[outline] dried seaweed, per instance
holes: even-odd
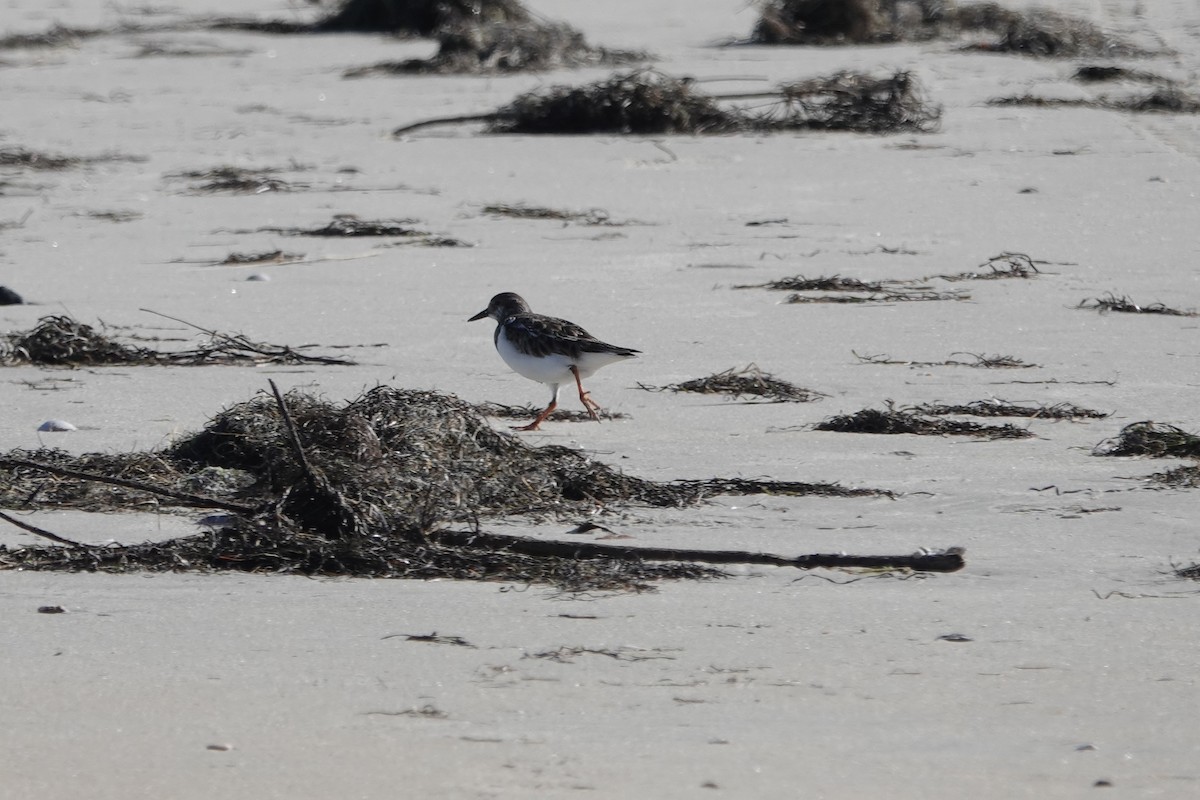
[[[853,414],[836,416],[817,424],[813,430],[824,431],[878,434],[899,434],[968,436],[989,439],[1005,439],[1028,438],[1034,436],[1030,431],[1009,424],[999,425],[985,425],[966,421],[924,417],[917,408],[897,408],[889,401],[884,409],[865,409]]]
[[[782,302],[789,304],[811,304],[818,303],[841,304],[883,304],[901,302],[929,302],[959,300],[970,300],[970,294],[959,291],[942,292],[927,290],[886,290],[866,295],[812,295],[792,294]]]
[[[1013,278],[1029,279],[1043,274],[1036,265],[1048,263],[1041,261],[1035,261],[1027,255],[1022,253],[1004,252],[985,261],[977,270],[945,275],[928,276],[952,282],[971,280],[992,280]]]
[[[168,177],[182,178],[200,182],[190,187],[193,193],[209,194],[215,193],[259,194],[269,192],[286,192],[305,187],[275,178],[270,176],[277,170],[267,169],[250,169],[228,166],[201,171],[187,171],[174,174]]]
[[[795,292],[806,291],[885,292],[884,282],[869,282],[858,279],[839,276],[821,276],[814,278],[808,278],[802,275],[797,275],[759,284],[735,285],[733,289],[746,289],[761,288],[773,291],[791,291]]]
[[[527,420],[531,417],[535,417],[543,410],[528,404],[518,406],[489,402],[473,405],[476,411],[484,416],[502,419],[516,419]],[[546,417],[547,421],[579,422],[589,422],[595,419],[587,413],[582,411],[558,409]],[[614,412],[599,408],[595,413],[601,420],[617,420],[628,419],[629,415],[622,412]]]
[[[1149,477],[1160,485],[1176,488],[1200,488],[1200,463],[1178,467],[1163,473],[1155,473]]]
[[[217,264],[224,266],[245,266],[269,264],[284,264],[297,262],[304,258],[304,254],[285,252],[276,248],[276,250],[257,253],[231,253]]]
[[[1177,568],[1175,571],[1176,576],[1183,579],[1200,580],[1200,563],[1196,563],[1189,566]]]
[[[208,337],[207,341],[194,349],[165,352],[125,344],[67,316],[41,317],[33,330],[0,335],[0,365],[11,366],[26,364],[63,366],[158,365],[198,366],[203,365],[321,364],[348,365],[355,362],[342,358],[306,355],[295,348],[255,342],[242,335],[230,335],[200,328]]]
[[[720,574],[701,564],[742,561],[803,567],[883,564],[901,568],[950,570],[962,567],[961,551],[898,557],[816,555],[791,558],[761,554],[616,547],[594,543],[564,543],[447,529],[445,525],[508,516],[539,518],[589,514],[607,506],[641,505],[679,507],[719,493],[839,496],[891,496],[885,492],[834,485],[728,479],[658,483],[630,477],[563,446],[529,447],[516,437],[495,430],[466,402],[439,393],[378,387],[341,407],[301,392],[260,396],[222,412],[202,430],[159,452],[76,456],[59,451],[12,452],[0,456],[0,505],[27,509],[71,507],[108,510],[206,505],[236,512],[204,533],[153,544],[0,549],[0,568],[126,571],[207,569],[373,577],[442,577],[548,583],[565,588],[638,588],[650,579],[713,577]]]
[[[1115,65],[1106,65],[1088,64],[1079,66],[1072,75],[1072,79],[1084,83],[1095,83],[1121,81],[1173,85],[1173,81],[1157,74]]]
[[[1200,113],[1200,96],[1179,87],[1172,86],[1146,92],[1115,96],[1103,96],[1096,98],[1064,98],[1044,97],[1030,94],[990,99],[987,104],[995,106],[1056,107],[1091,108],[1139,113]]]
[[[1103,313],[1113,312],[1124,313],[1151,314],[1172,316],[1193,317],[1198,316],[1198,312],[1191,310],[1186,311],[1168,307],[1161,303],[1155,303],[1144,306],[1135,303],[1126,296],[1119,297],[1110,293],[1102,297],[1085,299],[1074,308],[1093,310],[1097,310]]]
[[[339,237],[351,238],[362,237],[382,237],[401,238],[416,244],[426,246],[472,246],[461,240],[435,234],[411,226],[417,221],[408,219],[368,221],[359,219],[356,215],[341,214],[335,216],[330,222],[322,226],[308,228],[268,226],[259,228],[248,232],[269,233],[290,236]]]
[[[1159,458],[1175,457],[1180,458],[1200,458],[1200,436],[1185,431],[1173,425],[1148,421],[1142,421],[1127,425],[1121,429],[1117,437],[1105,440],[1094,447],[1092,453],[1097,456],[1143,456]]]
[[[639,384],[639,388],[649,391],[678,393],[683,392],[725,395],[728,399],[755,398],[762,402],[776,403],[789,402],[812,402],[824,396],[820,393],[794,385],[760,369],[757,365],[751,364],[741,369],[732,368],[706,377],[660,387]]]
[[[490,114],[424,120],[395,129],[393,135],[399,137],[426,126],[484,121],[490,133],[559,134],[717,134],[798,130],[834,130],[879,133],[934,130],[939,123],[942,108],[925,100],[917,78],[904,71],[882,78],[849,72],[781,85],[772,91],[713,96],[698,91],[691,79],[677,78],[649,69],[620,74],[583,87],[555,86],[518,96],[512,103]],[[765,101],[765,105],[747,109],[744,105],[721,105],[750,100]]]
[[[579,222],[586,225],[597,226],[619,224],[612,221],[608,212],[602,209],[595,208],[580,212],[563,210],[520,204],[487,204],[482,209],[483,213],[493,216],[520,219],[550,220],[568,222]]]
[[[356,78],[378,75],[437,74],[497,74],[541,71],[588,66],[613,66],[649,60],[646,53],[613,50],[589,45],[581,32],[566,24],[531,20],[488,23],[473,23],[439,29],[435,35],[439,41],[439,50],[431,58],[384,62],[345,71],[343,77]]]
[[[1025,362],[1015,356],[1007,355],[988,355],[966,353],[962,355],[970,355],[974,360],[969,362],[952,359],[936,362],[900,360],[894,360],[885,355],[861,355],[854,353],[861,363],[876,365],[899,365],[920,368],[940,366],[960,366],[991,369],[1000,368],[1015,369],[1034,368],[1040,365]]]
[[[496,24],[532,21],[532,14],[517,0],[343,0],[339,7],[314,25],[314,30],[325,32],[376,32],[430,36],[443,29],[471,25],[490,26]]]
[[[21,147],[0,148],[0,167],[20,168],[33,170],[56,171],[68,169],[90,164],[120,162],[138,163],[146,161],[145,157],[124,155],[117,153],[110,153],[92,156],[66,156],[44,153]]]
[[[760,3],[760,17],[750,37],[750,44],[832,45],[958,39],[970,34],[985,33],[994,38],[974,43],[971,47],[996,52],[1008,52],[1044,57],[1065,57],[1138,55],[1142,52],[1121,38],[1106,33],[1087,20],[1036,7],[1019,12],[991,2],[958,4],[950,0],[770,0]]]
[[[1085,408],[1064,402],[1051,405],[1038,404],[1032,405],[1015,404],[996,399],[990,399],[955,405],[939,404],[920,404],[910,409],[917,413],[934,416],[953,415],[963,415],[985,417],[1017,417],[1037,419],[1099,419],[1109,417],[1109,413]]]

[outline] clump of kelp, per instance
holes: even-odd
[[[928,415],[927,411],[917,407],[897,407],[889,401],[883,409],[865,409],[851,414],[834,416],[815,425],[813,430],[837,432],[877,434],[906,434],[940,436],[950,435],[990,439],[1007,439],[1028,438],[1034,435],[1030,431],[1010,424],[988,425],[962,420],[947,419]]]
[[[731,368],[709,376],[660,387],[640,384],[641,389],[658,392],[714,394],[737,400],[750,398],[748,402],[780,403],[785,402],[811,402],[825,396],[818,392],[800,387],[762,370],[754,363],[740,369]]]
[[[1065,402],[1047,405],[1041,404],[1010,403],[999,399],[988,399],[959,404],[920,404],[912,408],[913,412],[934,416],[959,415],[985,417],[1015,417],[1035,419],[1066,420],[1106,418],[1111,414]]]
[[[13,451],[0,456],[0,507],[31,510],[70,507],[112,511],[151,507],[216,509],[226,513],[203,533],[168,541],[135,545],[84,546],[0,512],[4,520],[63,545],[55,548],[0,548],[0,568],[126,571],[198,569],[370,577],[439,577],[546,583],[569,589],[637,588],[653,578],[709,578],[718,574],[704,564],[739,562],[800,566],[880,566],[927,570],[954,570],[963,566],[961,550],[906,556],[835,556],[818,554],[789,558],[765,554],[624,547],[547,541],[481,532],[482,520],[510,517],[533,519],[587,516],[632,505],[677,508],[716,494],[772,494],[863,497],[891,495],[884,491],[817,484],[729,479],[658,482],[631,477],[564,446],[529,447],[512,434],[495,430],[464,400],[435,392],[377,387],[340,406],[303,392],[280,393],[274,390],[221,412],[204,429],[154,453],[73,456],[59,451]]]
[[[436,125],[484,122],[488,132],[534,134],[721,134],[799,130],[832,130],[875,133],[922,132],[937,128],[942,108],[925,100],[918,78],[903,70],[882,78],[850,72],[780,85],[768,91],[713,96],[700,91],[692,79],[673,77],[648,68],[621,74],[583,86],[554,86],[518,96],[512,103],[492,113],[425,120],[395,129],[392,135],[401,136],[421,128]],[[737,101],[767,101],[752,108],[736,105]]]
[[[816,45],[871,44],[905,41],[954,40],[982,34],[988,38],[970,42],[969,47],[995,52],[1015,53],[1043,57],[1069,57],[1139,55],[1141,50],[1086,20],[1042,8],[1016,10],[991,2],[959,4],[953,0],[766,0],[760,3],[760,17],[751,35],[749,43]]]
[[[1103,441],[1093,448],[1093,456],[1123,456],[1165,458],[1187,458],[1197,462],[1149,476],[1149,480],[1160,485],[1175,488],[1200,488],[1200,436],[1186,431],[1174,425],[1149,421],[1141,421],[1124,426],[1117,436]]]
[[[1085,299],[1078,304],[1075,308],[1096,310],[1102,313],[1110,312],[1173,316],[1194,317],[1199,314],[1193,310],[1183,310],[1169,307],[1161,303],[1154,303],[1143,305],[1136,303],[1126,296],[1117,296],[1110,293],[1102,297]]]
[[[173,365],[177,366],[295,364],[346,365],[355,363],[344,358],[308,355],[295,348],[252,341],[244,335],[232,335],[193,326],[208,337],[194,348],[170,351],[164,351],[123,343],[113,336],[64,315],[41,317],[34,329],[0,334],[0,366],[32,365],[77,367],[122,365],[127,366]]]
[[[1177,426],[1149,421],[1143,421],[1125,425],[1116,437],[1103,441],[1093,449],[1093,454],[1100,456],[1139,456],[1161,458],[1200,458],[1200,436],[1185,431]]]

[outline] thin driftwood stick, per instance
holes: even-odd
[[[569,543],[495,534],[451,531],[433,531],[426,536],[432,542],[460,547],[502,550],[533,556],[551,556],[575,559],[603,559],[691,562],[718,564],[756,564],[794,567],[803,569],[848,567],[893,569],[902,568],[930,572],[953,572],[965,567],[964,550],[955,546],[941,553],[898,555],[807,554],[790,558],[773,554],[735,551],[629,547],[591,543]]]
[[[318,482],[317,477],[307,458],[284,399],[273,380],[269,379],[268,381],[280,411],[286,432],[306,476],[315,486]]]
[[[495,113],[457,116],[427,119],[396,128],[392,132],[392,137],[398,137],[419,129],[438,125],[459,124],[478,122],[490,122],[500,118],[501,114]]]
[[[48,539],[58,543],[73,547],[85,547],[86,545],[76,542],[15,518],[0,511],[0,518],[9,523],[28,532]]]
[[[174,499],[186,507],[222,509],[242,513],[254,513],[258,511],[258,507],[163,488],[133,480],[100,475],[23,459],[7,458],[0,458],[0,466],[10,466],[30,468],[66,477],[120,486]]]

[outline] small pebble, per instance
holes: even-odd
[[[211,744],[207,745],[206,749],[212,751],[217,751],[224,752],[231,751],[233,748],[232,744],[221,743],[217,744]]]
[[[267,274],[263,273],[252,273],[245,278],[246,281],[257,282],[271,281],[271,277]]]
[[[36,429],[40,432],[65,432],[78,430],[76,426],[68,421],[57,419],[52,419],[44,422]]]
[[[16,292],[5,286],[0,286],[0,305],[18,305],[24,303],[23,298]]]

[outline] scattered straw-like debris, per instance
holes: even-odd
[[[1155,303],[1144,306],[1136,304],[1126,296],[1116,296],[1110,293],[1102,297],[1085,299],[1075,307],[1079,309],[1097,310],[1103,313],[1113,312],[1124,313],[1151,314],[1173,316],[1194,317],[1199,314],[1193,310],[1186,311],[1168,307],[1161,303]]]
[[[1117,437],[1105,440],[1093,448],[1093,455],[1102,456],[1143,456],[1159,458],[1200,458],[1200,436],[1185,431],[1173,425],[1148,421],[1143,421],[1126,425],[1119,433]]]
[[[865,409],[853,414],[836,416],[817,424],[813,430],[824,431],[877,434],[901,434],[966,436],[989,439],[1007,439],[1028,438],[1034,436],[1030,431],[1008,424],[996,426],[957,420],[951,420],[921,416],[920,410],[915,408],[897,408],[889,401],[884,409]]]
[[[71,507],[113,511],[154,507],[211,507],[233,512],[204,533],[152,544],[88,546],[74,543],[5,515],[3,519],[66,547],[0,549],[0,568],[125,571],[205,569],[373,577],[431,577],[548,583],[567,589],[635,589],[656,578],[710,578],[721,574],[699,562],[812,566],[885,564],[918,569],[961,569],[961,550],[901,557],[815,555],[787,558],[763,554],[627,548],[588,542],[565,543],[445,529],[444,525],[500,517],[580,517],[608,506],[641,505],[672,507],[694,504],[711,495],[759,493],[830,496],[891,496],[886,492],[829,485],[738,479],[695,480],[658,483],[628,476],[561,445],[531,448],[516,437],[493,429],[467,402],[439,393],[378,387],[340,407],[303,392],[260,396],[222,412],[202,430],[159,452],[78,456],[49,450],[0,454],[0,505],[22,509]]]
[[[518,406],[489,402],[474,405],[475,410],[483,416],[504,419],[520,419],[527,420],[532,417],[536,417],[543,410],[528,404]],[[547,421],[581,422],[595,421],[593,417],[582,411],[559,409],[547,416]],[[603,409],[599,409],[595,414],[602,420],[619,420],[628,419],[629,415],[622,412],[614,412]]]
[[[1175,571],[1176,576],[1183,579],[1200,580],[1200,563],[1195,563],[1189,566],[1177,568]]]
[[[1058,108],[1064,107],[1077,108],[1090,108],[1141,113],[1200,113],[1200,96],[1179,87],[1172,86],[1145,92],[1114,96],[1103,96],[1095,98],[1072,98],[1046,97],[1027,93],[1022,95],[994,98],[987,101],[990,106],[1006,106]]]
[[[518,96],[513,102],[491,114],[425,120],[395,129],[392,134],[398,137],[427,126],[483,121],[491,133],[554,134],[717,134],[795,130],[835,130],[878,133],[933,130],[940,120],[941,108],[925,101],[917,78],[903,71],[881,79],[859,73],[838,73],[831,76],[782,85],[771,91],[715,96],[698,92],[693,81],[646,69],[622,74],[582,87],[556,86]],[[740,101],[766,101],[752,108],[732,104]]]
[[[959,291],[942,292],[929,290],[886,290],[865,295],[834,294],[816,295],[792,294],[782,302],[789,304],[812,304],[817,303],[840,304],[886,304],[902,302],[925,302],[970,300],[970,294]]]
[[[355,238],[360,237],[387,237],[405,240],[409,243],[426,246],[443,247],[472,246],[461,240],[435,234],[413,227],[416,221],[408,219],[396,220],[361,220],[356,215],[342,214],[335,216],[328,224],[309,228],[269,226],[247,231],[237,232],[270,233],[289,236],[333,237]]]
[[[752,364],[740,369],[732,368],[706,377],[660,387],[639,384],[639,388],[656,392],[667,391],[675,393],[685,392],[723,395],[729,399],[756,398],[750,402],[812,402],[824,396],[820,393],[794,385],[760,369],[757,365]]]
[[[111,153],[92,156],[70,156],[54,155],[31,150],[21,147],[0,148],[0,168],[8,167],[35,170],[56,171],[74,168],[85,165],[101,163],[121,162],[138,163],[146,161],[145,157]]]
[[[1036,261],[1024,253],[1004,252],[996,256],[990,258],[975,270],[946,275],[928,276],[952,282],[971,280],[991,280],[1015,278],[1020,279],[1030,279],[1043,274],[1037,265],[1048,262]]]
[[[1119,37],[1107,33],[1086,20],[1041,8],[1017,11],[992,2],[959,4],[951,0],[766,0],[760,3],[760,16],[748,43],[818,45],[869,44],[904,41],[955,40],[986,34],[989,38],[970,42],[969,48],[1047,57],[1140,55],[1141,51]]]
[[[286,192],[306,187],[279,179],[271,176],[277,171],[272,169],[250,169],[228,166],[206,170],[186,171],[168,176],[196,181],[191,188],[191,193],[202,194],[225,193],[246,194],[260,194],[270,192]]]
[[[913,412],[934,416],[955,415],[963,415],[985,417],[1018,417],[1036,419],[1102,419],[1111,415],[1107,413],[1085,408],[1064,402],[1051,405],[1037,404],[1015,404],[996,399],[990,399],[955,405],[939,404],[922,404],[912,407]]]
[[[814,278],[808,278],[802,275],[797,275],[759,284],[735,285],[733,289],[750,289],[759,288],[775,291],[794,291],[864,292],[875,293],[886,291],[884,282],[869,282],[858,279],[839,276],[821,276]]]
[[[1072,75],[1072,79],[1082,83],[1097,83],[1122,81],[1168,85],[1174,85],[1172,80],[1156,74],[1148,72],[1115,65],[1086,64],[1078,67]]]
[[[1200,488],[1200,464],[1193,464],[1176,468],[1163,473],[1156,473],[1150,476],[1152,480],[1164,486],[1175,488]]]
[[[1034,368],[1040,365],[1025,362],[1015,356],[1007,355],[987,355],[966,353],[961,355],[969,355],[975,360],[971,361],[964,361],[953,359],[935,362],[902,360],[895,360],[886,355],[861,355],[854,353],[861,363],[876,365],[898,365],[919,368],[942,366],[962,366],[974,368],[1001,369],[1015,369]],[[955,353],[951,355],[960,355],[960,353]]]
[[[303,260],[305,254],[297,253],[290,253],[276,248],[276,250],[254,253],[231,253],[217,264],[223,266],[248,266],[272,264],[276,265],[293,263]]]
[[[194,349],[166,352],[124,344],[90,326],[66,316],[48,316],[40,319],[33,330],[5,334],[0,339],[0,365],[11,366],[26,364],[61,366],[162,365],[196,366],[211,365],[314,364],[344,365],[355,363],[347,359],[306,355],[294,348],[254,342],[243,335],[234,336],[198,328],[208,336],[208,340]]]
[[[613,221],[606,210],[595,208],[577,212],[520,204],[513,205],[497,203],[485,205],[482,209],[483,213],[492,216],[519,219],[549,220],[567,222],[577,222],[591,226],[606,226],[618,224]]]

